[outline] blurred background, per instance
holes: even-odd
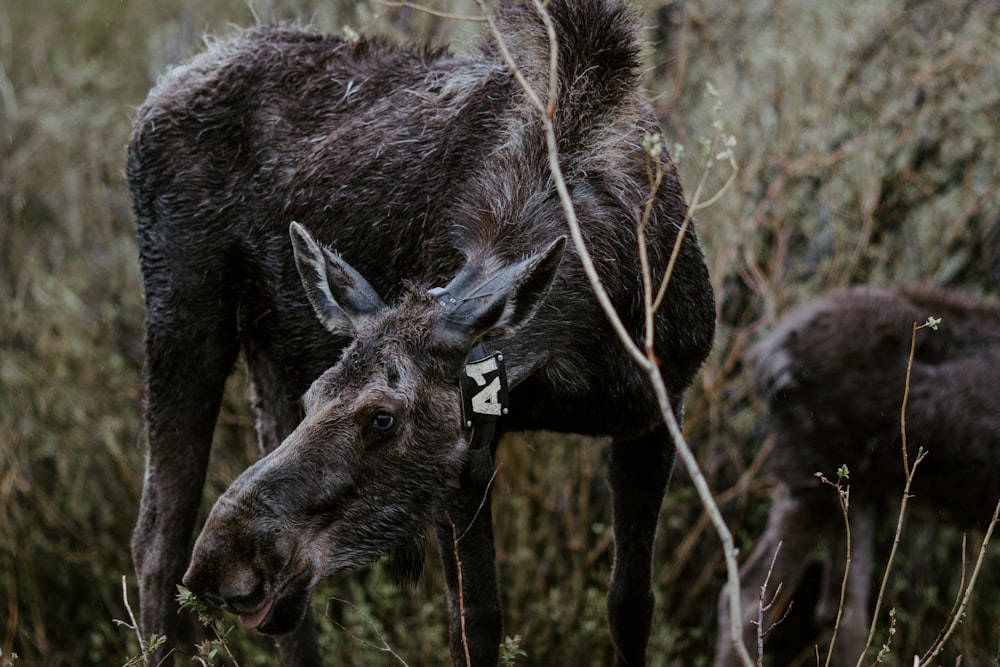
[[[747,390],[742,363],[747,348],[788,309],[838,285],[924,283],[996,295],[1000,268],[1000,4],[992,0],[808,1],[650,0],[641,5],[648,35],[648,83],[670,147],[682,146],[680,169],[689,193],[707,165],[701,146],[721,128],[735,137],[739,172],[731,189],[697,216],[720,306],[717,348],[688,395],[686,432],[744,552],[762,530],[771,484],[766,472],[767,430]],[[143,461],[141,386],[143,307],[132,214],[123,172],[131,120],[159,72],[202,48],[205,33],[224,34],[259,21],[300,20],[324,29],[469,47],[481,25],[434,18],[409,9],[339,0],[6,0],[0,3],[0,650],[0,666],[15,665],[125,665],[139,650],[133,632],[114,621],[128,618],[121,580],[137,606],[129,546],[141,485]],[[495,509],[506,635],[519,636],[519,665],[604,665],[611,659],[603,605],[610,565],[610,510],[604,482],[601,442],[546,434],[511,436],[502,446]],[[337,578],[314,599],[327,652],[339,664],[396,664],[380,647],[384,641],[410,665],[443,665],[447,655],[441,576],[432,557],[422,582],[413,589],[397,590],[382,566]],[[710,665],[723,570],[721,551],[684,472],[678,470],[662,513],[655,578],[658,602],[649,659],[652,665]],[[887,664],[904,665],[933,642],[961,585],[961,534],[916,521],[907,528],[886,605],[897,610],[897,632]],[[993,665],[1000,640],[1000,557],[990,555],[966,618],[940,664]],[[241,370],[231,380],[218,429],[204,508],[258,454]],[[240,665],[276,664],[270,643],[236,629],[228,640]],[[714,193],[731,174],[726,163],[713,163],[705,190]],[[442,0],[439,9],[473,14],[474,3]],[[809,665],[809,626],[796,623]],[[978,551],[979,533],[971,533],[968,559]]]

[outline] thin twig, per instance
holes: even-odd
[[[405,0],[369,0],[374,4],[389,8],[406,8],[421,12],[437,18],[454,21],[481,23],[485,23],[488,19],[484,16],[477,16],[457,14],[436,10],[418,3],[409,2]]]
[[[784,622],[790,613],[794,606],[794,601],[789,600],[787,607],[784,610],[781,617],[777,620],[771,623],[763,633],[763,637],[767,637],[771,632]],[[768,608],[772,607],[776,603],[784,584],[779,583],[771,602],[768,606]],[[758,659],[762,662],[762,655],[758,655]]]
[[[887,631],[887,639],[868,667],[876,667],[891,653],[891,644],[896,632],[896,616],[894,608],[888,612],[889,620],[889,627]]]
[[[354,604],[347,600],[336,597],[330,597],[328,601],[334,601],[345,605],[352,608],[360,615],[365,623],[369,626],[376,636],[381,642],[380,646],[358,636],[349,629],[337,621],[333,619],[329,613],[324,614],[334,625],[343,631],[353,640],[369,648],[389,654],[396,660],[405,667],[409,667],[405,660],[394,651],[377,628],[372,620]]]
[[[829,667],[833,653],[842,618],[850,569],[852,560],[851,553],[851,529],[849,517],[849,485],[842,489],[841,484],[846,477],[846,472],[842,473],[838,472],[838,480],[836,485],[820,473],[816,474],[822,482],[835,487],[838,493],[838,497],[845,526],[846,553],[845,558],[845,568],[841,583],[840,597],[834,625],[830,641],[828,646],[825,667]]]
[[[906,411],[910,388],[910,381],[912,369],[912,364],[915,354],[915,347],[918,325],[914,321],[911,336],[911,343],[907,363],[902,404],[900,411],[900,421],[901,443],[904,473],[908,479],[910,475],[910,470],[908,462],[907,432],[906,425]]]
[[[938,655],[961,621],[971,596],[975,583],[985,559],[987,548],[994,529],[1000,519],[1000,499],[998,502],[986,531],[983,541],[980,548],[980,552],[964,594],[962,602],[945,635],[938,643],[930,655],[931,660]]]
[[[658,145],[654,152],[653,141],[650,137],[646,162],[647,179],[650,184],[650,189],[644,209],[637,228],[637,242],[643,286],[644,311],[646,320],[645,325],[645,349],[647,358],[653,358],[654,329],[654,317],[656,309],[653,304],[652,283],[652,275],[646,241],[646,229],[652,214],[656,196],[663,179],[665,171],[663,163],[661,159],[662,145]]]
[[[137,621],[131,608],[128,597],[127,582],[127,578],[124,574],[122,577],[122,591],[123,601],[131,623],[130,627],[134,630],[139,644],[139,651],[142,656],[146,656],[146,647]]]
[[[912,466],[909,467],[905,416],[909,394],[912,364],[915,354],[916,332],[925,327],[937,328],[937,322],[931,317],[922,325],[913,324],[910,349],[907,362],[902,405],[900,410],[901,442],[903,461],[906,478],[893,543],[886,563],[864,649],[857,659],[856,667],[862,667],[866,655],[872,644],[894,559],[899,545],[912,483],[917,468],[927,453],[920,447]]]
[[[497,465],[488,481],[479,505],[476,511],[461,535],[457,535],[457,527],[446,510],[444,514],[451,527],[453,536],[453,545],[457,576],[459,603],[460,625],[460,633],[467,667],[471,667],[471,657],[466,626],[466,611],[464,601],[464,588],[462,562],[459,551],[459,544],[471,528],[485,506],[489,495],[489,491],[502,465],[502,462]]]
[[[727,572],[731,618],[731,634],[741,665],[753,667],[753,663],[742,641],[742,625],[739,595],[740,587],[735,544],[691,449],[685,440],[673,410],[670,397],[655,359],[646,357],[629,334],[609,297],[597,272],[583,236],[558,158],[558,146],[551,114],[556,99],[550,99],[550,106],[545,106],[515,64],[497,27],[491,18],[489,25],[505,61],[534,108],[540,113],[542,127],[546,142],[550,171],[566,217],[573,243],[592,289],[613,329],[628,354],[649,377],[662,417],[679,456],[688,473],[722,543]],[[557,64],[554,60],[558,52],[550,17],[539,0],[532,0],[549,32],[550,46],[550,72],[549,91],[556,90],[557,81],[552,80],[557,70]],[[674,249],[675,255],[684,237],[679,234]],[[698,201],[694,197],[688,211],[696,210]],[[663,282],[668,281],[673,267],[671,262]]]
[[[902,497],[900,509],[897,520],[897,526],[892,546],[887,560],[874,611],[871,624],[865,646],[855,666],[861,667],[865,656],[870,648],[874,638],[875,630],[886,591],[891,570],[898,547],[900,543],[913,476],[918,466],[923,460],[927,453],[921,448],[918,452],[906,481]]]
[[[840,597],[833,630],[828,648],[827,656],[825,666],[829,667],[835,646],[835,642],[839,631],[842,618],[850,569],[852,560],[851,555],[851,537],[850,524],[848,516],[848,511],[846,503],[842,501],[841,504],[845,527],[846,552],[845,557],[845,568],[843,577],[841,583]]]
[[[491,476],[487,483],[486,488],[483,494],[478,507],[468,525],[457,539],[459,542],[467,534],[485,506],[486,503],[489,496],[488,493],[503,463],[499,462],[491,475]]]
[[[466,627],[466,611],[464,602],[463,579],[462,563],[459,552],[459,539],[455,525],[447,511],[445,511],[445,517],[448,521],[451,527],[453,535],[453,545],[457,576],[459,603],[460,632],[462,644],[464,651],[466,667],[471,667],[471,657]]]
[[[558,44],[555,28],[547,9],[540,0],[533,0],[535,7],[541,18],[546,29],[549,45],[548,104],[545,115],[550,120],[555,117],[558,95]]]
[[[709,168],[704,169],[692,195],[690,204],[678,232],[678,236],[671,254],[664,277],[653,303],[653,310],[658,310],[665,296],[669,280],[679,255],[681,244],[694,214],[716,202],[731,186],[735,181],[739,169],[732,151],[728,149],[726,152],[732,171],[728,180],[708,201],[701,201],[701,193],[707,179]],[[710,160],[718,148],[719,135],[714,136],[709,155]]]
[[[783,542],[779,541],[776,547],[764,581],[760,588],[758,604],[757,631],[757,663],[758,667],[762,667],[763,663],[763,642],[765,633],[763,626],[763,621],[764,613],[772,607],[781,589],[781,582],[778,586],[770,604],[765,605],[764,600],[776,560]]]
[[[943,639],[952,622],[957,616],[958,611],[961,605],[962,595],[966,585],[967,567],[967,536],[964,532],[962,536],[961,548],[962,552],[961,559],[960,586],[958,587],[953,605],[937,638],[932,642],[931,646],[921,659],[925,661],[929,659],[930,655]]]

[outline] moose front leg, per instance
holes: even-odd
[[[474,484],[463,484],[462,488],[451,489],[435,512],[435,529],[448,591],[448,603],[451,616],[450,633],[450,652],[455,666],[473,667],[495,666],[499,659],[502,624],[495,559],[495,548],[490,503],[490,489]]]
[[[312,613],[307,613],[302,622],[290,633],[277,638],[276,642],[285,667],[322,667],[323,663],[319,650],[319,645],[316,622]]]
[[[195,321],[162,315],[147,322],[146,347],[146,419],[149,447],[139,515],[133,536],[132,551],[139,584],[142,632],[147,638],[154,634],[165,637],[167,642],[153,656],[153,664],[172,665],[171,653],[175,648],[182,653],[189,650],[192,637],[188,624],[178,624],[177,587],[187,566],[191,539],[206,475],[213,431],[221,401],[226,378],[238,352],[234,328],[225,320],[213,322],[208,312]],[[150,314],[173,313],[164,306],[155,285],[147,286],[147,303]]]
[[[609,479],[613,501],[613,521],[615,544],[615,555],[608,600],[609,623],[616,654],[616,665],[644,665],[654,606],[654,598],[651,586],[653,545],[662,501],[674,467],[675,453],[666,431],[661,429],[637,439],[613,439],[610,450]]]

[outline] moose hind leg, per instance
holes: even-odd
[[[490,507],[490,490],[473,484],[450,491],[439,508],[435,508],[435,530],[448,590],[448,599],[451,621],[449,636],[452,661],[456,665],[476,667],[495,666],[499,659],[502,624],[495,559],[494,537]]]
[[[652,555],[656,529],[664,495],[674,467],[675,451],[665,430],[661,429],[637,439],[614,439],[610,446],[609,479],[613,501],[614,561],[608,599],[608,617],[618,665],[644,665],[654,606],[652,587]]]

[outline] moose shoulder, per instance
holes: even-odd
[[[292,27],[268,26],[212,42],[204,53],[164,74],[140,110],[129,148],[128,175],[135,206],[146,301],[146,396],[149,455],[133,550],[140,583],[142,631],[171,639],[156,657],[168,655],[179,629],[173,590],[183,577],[194,592],[239,614],[243,624],[277,636],[286,664],[320,664],[308,598],[321,577],[388,555],[403,578],[419,573],[419,542],[432,524],[441,542],[452,621],[452,659],[466,664],[461,621],[472,665],[496,664],[502,635],[490,512],[478,512],[489,486],[468,469],[510,429],[539,429],[611,436],[610,480],[617,529],[608,616],[619,663],[643,664],[652,614],[651,558],[657,515],[673,466],[673,451],[645,377],[621,350],[581,271],[550,174],[539,120],[489,35],[468,55],[342,39]],[[659,129],[641,86],[639,21],[619,0],[555,0],[548,5],[559,45],[559,92],[555,122],[560,160],[584,234],[613,302],[634,336],[644,327],[636,222],[650,195],[642,137]],[[709,351],[714,330],[714,298],[695,231],[678,236],[687,206],[673,168],[653,196],[647,240],[654,281],[661,277],[676,243],[680,249],[665,303],[655,319],[657,354],[678,413],[684,392]],[[262,457],[218,499],[192,552],[190,547],[223,386],[241,350],[249,367]],[[474,445],[463,415],[460,379],[471,351],[501,354],[510,396],[484,445]],[[547,33],[533,5],[510,1],[499,8],[496,23],[520,70],[541,91],[550,67]],[[460,592],[450,522],[466,529],[458,556],[465,567]],[[500,393],[478,396],[480,411],[496,411]],[[493,388],[493,376],[472,379]]]

